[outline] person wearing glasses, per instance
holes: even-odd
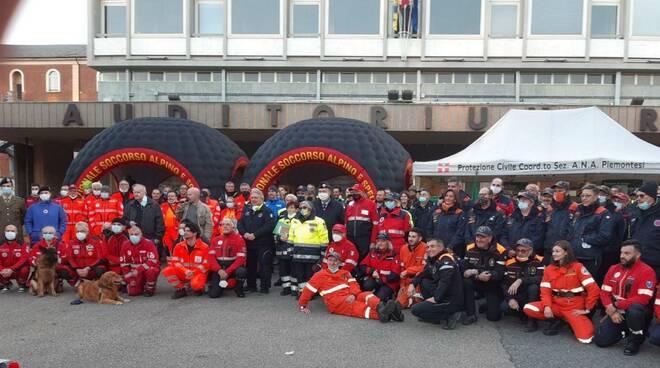
[[[655,270],[656,278],[660,278],[660,207],[657,196],[658,184],[654,182],[647,182],[638,189],[636,193],[636,204],[638,210],[631,220],[630,229],[630,238],[635,239],[641,244],[642,260]]]

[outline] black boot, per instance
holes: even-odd
[[[405,317],[402,311],[402,307],[398,301],[392,301],[395,306],[395,308],[392,314],[392,320],[399,322],[404,322]]]
[[[235,287],[234,290],[235,293],[238,298],[244,298],[245,296],[243,284],[242,280],[238,280],[238,282]]]
[[[289,287],[285,287],[285,289],[284,287],[280,293],[281,297],[282,296],[290,295],[291,293],[291,289]]]
[[[185,288],[179,288],[181,289],[177,289],[173,295],[172,294],[171,299],[179,299],[187,296],[187,292]]]
[[[523,332],[529,333],[537,331],[538,327],[538,324],[536,320],[532,318],[529,318],[526,323],[524,329],[523,327]]]
[[[446,330],[453,330],[455,329],[458,322],[462,318],[463,314],[461,310],[450,315],[446,321],[442,328]]]
[[[470,325],[476,322],[477,322],[477,316],[475,315],[468,315],[463,318],[462,324],[468,326],[466,325]]]
[[[389,322],[392,316],[392,315],[396,308],[396,305],[390,302],[380,302],[377,307],[377,312],[379,316],[380,321],[384,323]]]
[[[550,319],[549,322],[548,326],[544,329],[543,334],[548,336],[552,336],[557,335],[563,326],[564,324],[563,320],[557,319]]]
[[[275,288],[276,287],[282,286],[283,282],[281,278],[279,278],[274,284]]]
[[[627,338],[624,347],[624,352],[623,350],[624,355],[628,356],[632,356],[638,353],[640,348],[644,341],[644,335],[630,334]]]

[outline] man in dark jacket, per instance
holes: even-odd
[[[557,241],[566,239],[567,230],[577,209],[577,204],[571,200],[569,193],[570,185],[568,181],[559,181],[551,187],[553,191],[553,198],[551,206],[546,212],[545,216],[546,230],[543,251],[544,263],[549,264],[552,260],[552,248]]]
[[[462,190],[460,181],[457,177],[453,177],[448,180],[447,186],[447,190],[450,190],[458,194],[457,199],[457,203],[459,207],[464,210],[470,209],[474,204],[470,195]]]
[[[238,223],[238,230],[245,240],[247,247],[247,290],[253,292],[257,291],[256,280],[258,276],[260,280],[260,293],[267,294],[271,286],[272,266],[272,253],[273,237],[272,232],[276,223],[276,217],[264,203],[264,196],[261,190],[255,188],[250,191],[250,202],[246,204],[242,215]]]
[[[578,208],[573,220],[568,229],[568,235],[567,239],[570,241],[576,257],[593,276],[598,275],[599,268],[602,261],[603,251],[608,244],[612,241],[612,216],[608,210],[604,207],[599,205],[597,196],[598,192],[598,187],[592,184],[587,184],[582,188],[581,195],[581,203]]]
[[[444,329],[450,330],[455,328],[456,324],[461,319],[464,300],[462,276],[453,255],[440,240],[432,239],[427,241],[426,262],[424,270],[413,279],[407,290],[409,297],[414,297],[415,287],[420,287],[423,301],[412,306],[411,313],[420,319],[435,323],[445,322]]]
[[[503,211],[497,207],[496,203],[492,199],[492,191],[488,188],[481,188],[479,192],[479,198],[472,208],[463,212],[460,222],[456,240],[452,246],[455,251],[459,248],[463,248],[474,241],[477,229],[482,226],[487,226],[491,229],[493,238],[498,243],[503,233],[505,220]],[[462,244],[458,244],[458,241],[462,241]]]
[[[421,189],[418,199],[410,210],[414,226],[420,228],[423,232],[423,236],[425,239],[431,237],[429,230],[433,221],[433,215],[435,207],[430,201],[430,195],[427,190]]]
[[[321,183],[318,188],[318,199],[313,200],[313,205],[316,216],[317,216],[323,219],[326,225],[327,229],[332,229],[337,224],[344,224],[344,218],[345,210],[343,205],[338,201],[332,197],[331,188],[327,183]]]
[[[599,186],[598,200],[599,204],[607,209],[610,213],[612,217],[612,231],[611,242],[605,246],[603,253],[603,257],[599,271],[595,276],[595,280],[599,285],[603,283],[603,278],[611,266],[620,263],[620,250],[622,242],[625,240],[626,232],[626,222],[623,216],[622,209],[617,208],[611,198],[611,193],[610,188],[604,185]]]
[[[123,218],[130,223],[131,226],[136,225],[142,230],[143,237],[152,241],[157,247],[160,255],[164,249],[161,241],[165,231],[164,222],[161,208],[159,204],[147,196],[146,187],[140,184],[134,184],[133,189],[134,198],[125,205]]]
[[[537,197],[529,192],[522,192],[518,194],[518,200],[517,207],[513,214],[507,220],[500,243],[509,249],[514,250],[518,240],[525,238],[530,239],[534,247],[534,252],[538,254],[543,251],[542,245],[545,234],[545,218],[544,211],[536,203]]]
[[[658,185],[653,182],[648,182],[641,186],[636,193],[636,200],[638,211],[631,221],[631,237],[635,239],[640,243],[642,251],[642,261],[651,266],[654,270],[658,279],[660,279],[660,205],[657,196]]]

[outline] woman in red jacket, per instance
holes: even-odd
[[[549,326],[543,333],[547,335],[556,335],[564,321],[570,325],[576,338],[583,343],[590,343],[594,335],[594,326],[589,316],[599,298],[600,289],[589,272],[581,263],[577,262],[569,242],[565,241],[557,241],[552,249],[552,264],[546,267],[540,287],[541,293],[541,301],[527,304],[524,308],[525,314],[532,318],[551,321]]]

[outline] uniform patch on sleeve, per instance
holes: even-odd
[[[590,275],[589,271],[586,269],[587,268],[583,266],[581,270],[581,273],[584,275]]]
[[[653,285],[652,281],[648,280],[645,284],[648,289],[652,289],[654,285]]]

